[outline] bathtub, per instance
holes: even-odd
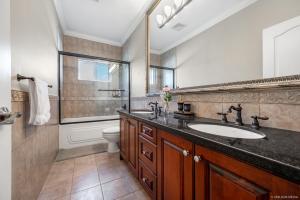
[[[66,118],[62,120],[63,123],[78,122],[82,122],[84,123],[67,124],[63,124],[59,126],[59,149],[70,149],[78,147],[93,145],[101,143],[108,143],[103,137],[102,133],[103,129],[113,126],[119,126],[119,115],[113,115],[111,116],[95,116],[91,117],[73,118]],[[109,121],[105,121],[91,122],[96,120],[107,120]],[[110,119],[115,119],[113,120],[109,120]]]

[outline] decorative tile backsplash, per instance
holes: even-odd
[[[12,111],[22,113],[22,117],[17,119],[15,123],[12,127],[12,200],[18,200],[22,199],[27,200],[37,199],[40,192],[45,181],[51,166],[55,158],[59,148],[58,111],[58,96],[50,96],[51,112],[51,119],[46,125],[40,126],[34,126],[28,125],[29,115],[29,104],[28,93],[21,91],[12,90]]]
[[[220,117],[215,113],[220,112],[226,112],[231,105],[241,104],[243,108],[242,115],[244,122],[248,124],[252,122],[251,116],[254,115],[266,116],[270,118],[269,120],[260,122],[262,126],[291,130],[300,132],[300,125],[299,121],[300,117],[300,88],[291,88],[287,89],[276,89],[256,90],[229,92],[217,92],[193,94],[176,95],[170,105],[170,109],[173,111],[177,110],[177,98],[192,105],[192,111],[195,112],[197,117],[220,119]],[[131,109],[142,109],[149,108],[148,103],[151,101],[157,101],[162,105],[161,97],[139,97],[131,99]],[[235,113],[233,113],[228,115],[228,120],[233,122],[235,118]]]

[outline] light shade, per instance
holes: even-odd
[[[184,0],[174,0],[175,7],[176,9],[180,8],[183,4]]]
[[[164,7],[164,12],[167,18],[171,16],[173,12],[173,8],[171,6],[167,5]]]
[[[157,24],[160,26],[161,25],[165,22],[166,17],[164,15],[160,14],[159,13],[156,17]]]

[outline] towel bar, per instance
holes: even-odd
[[[19,74],[17,74],[17,80],[19,81],[27,79],[34,81],[35,80],[34,77],[29,77],[23,76]],[[52,85],[48,85],[49,89],[50,88],[54,87]]]

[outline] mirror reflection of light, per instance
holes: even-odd
[[[156,16],[156,18],[158,25],[162,25],[164,22],[166,18],[164,15],[160,14]]]
[[[171,20],[190,3],[193,0],[174,0],[174,4],[173,2],[172,6],[168,5],[165,5],[162,12],[164,13],[160,14],[157,14],[156,17],[157,24],[159,28],[161,28],[163,27]]]
[[[172,15],[172,11],[173,11],[172,7],[168,5],[167,4],[164,8],[164,12],[166,16],[166,17],[170,17]]]
[[[112,73],[118,66],[118,64],[113,64],[111,68],[110,66],[109,73]]]
[[[183,0],[174,0],[174,4],[176,9],[180,8],[182,6],[183,2]]]

